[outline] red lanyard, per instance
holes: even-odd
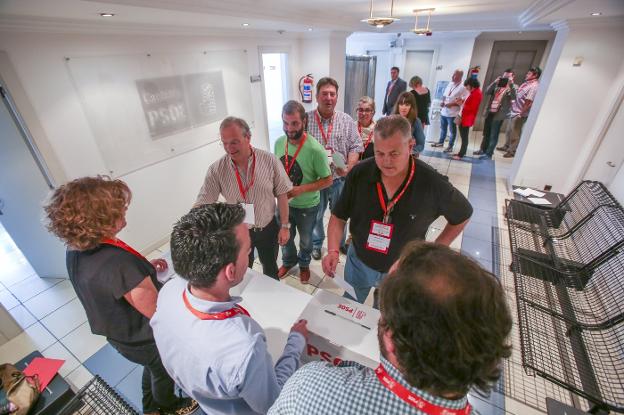
[[[391,377],[384,368],[381,364],[374,370],[381,383],[392,393],[407,403],[421,411],[429,415],[469,415],[472,409],[471,405],[468,402],[465,407],[461,409],[452,409],[436,405],[427,401],[410,391]]]
[[[372,128],[365,143],[364,144],[364,151],[366,151],[366,149],[370,143],[371,142],[374,131]],[[358,122],[358,132],[360,135],[361,137],[362,133],[362,127]]]
[[[458,84],[457,84],[452,87],[454,88],[451,88],[448,95],[446,96],[449,97],[450,97],[455,89],[460,85]]]
[[[113,239],[107,238],[103,240],[102,239],[102,243],[112,245],[120,248],[126,251],[131,253],[139,258],[147,261],[147,259],[137,251],[119,239]]]
[[[196,310],[190,303],[188,299],[185,290],[183,293],[183,301],[186,307],[190,312],[201,320],[224,320],[229,318],[234,317],[239,314],[242,314],[250,317],[250,314],[241,305],[236,305],[232,308],[218,313],[206,313]]]
[[[246,203],[246,197],[247,193],[252,186],[254,182],[255,173],[256,157],[252,147],[251,151],[252,153],[252,158],[251,177],[247,176],[249,182],[247,187],[243,186],[242,180],[236,164],[232,161],[236,176],[238,186],[241,194]],[[249,173],[249,171],[246,172]]]
[[[384,213],[383,223],[387,223],[388,218],[389,214],[401,198],[407,189],[413,178],[415,170],[415,161],[410,157],[411,168],[410,173],[407,180],[405,184],[397,196],[392,199],[386,206],[386,203],[383,194],[382,184],[379,182],[377,182],[377,191],[381,207]]]
[[[331,137],[332,132],[333,128],[334,115],[333,114],[329,124],[327,134],[325,134],[320,117],[320,116],[317,110],[315,113],[315,119],[317,123],[319,129],[324,143],[324,146],[327,146]]]
[[[307,138],[307,133],[304,133],[304,135],[292,159],[291,163],[288,162],[288,146],[289,144],[288,139],[286,136],[285,145],[285,154],[284,165],[287,175],[290,175],[290,172],[295,162],[297,157]]]

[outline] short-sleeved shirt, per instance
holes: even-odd
[[[331,174],[325,150],[313,136],[308,133],[305,141],[290,170],[289,176],[294,186],[311,183],[330,176]],[[310,208],[316,206],[320,203],[320,191],[305,192],[289,201],[289,206],[296,208]],[[289,143],[286,136],[282,136],[275,142],[274,151],[285,170],[285,146],[288,141],[288,163],[293,163],[293,157],[297,151],[297,146]]]
[[[253,149],[256,159],[252,185],[247,192],[245,200],[238,186],[234,164],[230,156],[226,154],[209,167],[202,187],[197,198],[196,204],[214,203],[218,200],[219,194],[223,195],[227,203],[249,203],[254,205],[255,226],[265,227],[272,221],[275,215],[275,198],[291,190],[292,185],[281,164],[273,154],[259,149]],[[244,189],[248,187],[252,170],[253,157],[250,157],[246,171],[238,169]]]
[[[346,113],[339,111],[335,111],[333,116],[328,119],[323,119],[316,109],[307,113],[308,117],[307,126],[308,133],[315,137],[324,148],[329,147],[335,152],[340,153],[346,162],[350,153],[362,153],[364,150],[362,140],[358,134],[356,122]],[[331,136],[324,138],[316,118],[318,114],[323,130],[326,136],[328,134],[330,124],[332,124]],[[334,168],[332,166],[333,178],[339,178]]]
[[[452,102],[459,98],[464,98],[468,95],[467,91],[461,82],[456,84],[450,82],[445,89],[443,97],[445,103]],[[441,115],[448,117],[454,117],[458,115],[460,111],[461,105],[460,106],[444,107],[441,110]]]
[[[522,111],[526,101],[534,101],[536,96],[539,85],[539,81],[536,79],[532,79],[534,80],[527,81],[521,84],[516,93],[516,99],[512,102],[511,113],[512,118],[516,116],[527,117],[529,112],[530,111]]]
[[[447,178],[419,159],[413,159],[416,163],[414,177],[401,198],[396,204],[391,215],[391,222],[394,228],[388,252],[385,254],[365,248],[371,226],[371,220],[382,221],[384,214],[377,194],[377,182],[381,183],[381,173],[373,159],[367,159],[355,166],[347,176],[341,196],[331,213],[343,220],[350,219],[350,231],[352,235],[352,242],[359,259],[369,267],[379,272],[387,272],[391,266],[398,258],[402,249],[408,241],[423,240],[430,225],[440,216],[444,216],[451,225],[457,225],[469,219],[472,214],[472,207],[463,194],[452,186]],[[384,195],[387,204],[389,197]]]
[[[156,287],[161,287],[156,278],[156,271],[149,261],[139,258],[133,254],[121,248],[106,244],[102,244],[93,249],[84,251],[72,250],[67,250],[66,261],[69,277],[79,299],[85,309],[92,333],[104,336],[116,342],[130,345],[154,342],[149,320],[126,301],[124,295],[133,289],[147,277],[149,276]]]

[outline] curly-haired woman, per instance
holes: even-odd
[[[156,309],[157,290],[160,286],[156,278],[156,267],[139,253],[117,238],[117,234],[126,226],[125,214],[131,199],[131,191],[123,181],[100,176],[77,179],[61,186],[54,191],[49,202],[44,208],[48,219],[48,229],[67,244],[66,262],[70,280],[85,310],[92,332],[106,337],[109,343],[127,359],[144,367],[142,381],[143,394],[142,400],[144,414],[189,414],[197,407],[197,403],[187,398],[181,399],[175,395],[173,381],[165,371],[156,347],[149,321]]]

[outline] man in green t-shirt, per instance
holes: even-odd
[[[289,209],[290,238],[286,245],[282,247],[282,260],[283,264],[278,271],[278,278],[284,278],[289,270],[298,264],[299,266],[301,283],[305,284],[309,282],[310,275],[309,264],[311,260],[312,244],[312,234],[320,201],[320,190],[332,185],[332,177],[325,149],[319,143],[315,138],[304,132],[307,116],[304,107],[298,102],[291,100],[284,105],[282,113],[284,135],[275,142],[274,152],[280,160],[293,184],[292,190],[288,192]],[[298,254],[294,241],[297,230],[299,234],[299,250]]]

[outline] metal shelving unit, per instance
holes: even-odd
[[[63,409],[62,408],[58,415],[108,415],[112,414],[119,415],[139,415],[120,395],[101,378],[96,375],[93,379],[89,381]]]

